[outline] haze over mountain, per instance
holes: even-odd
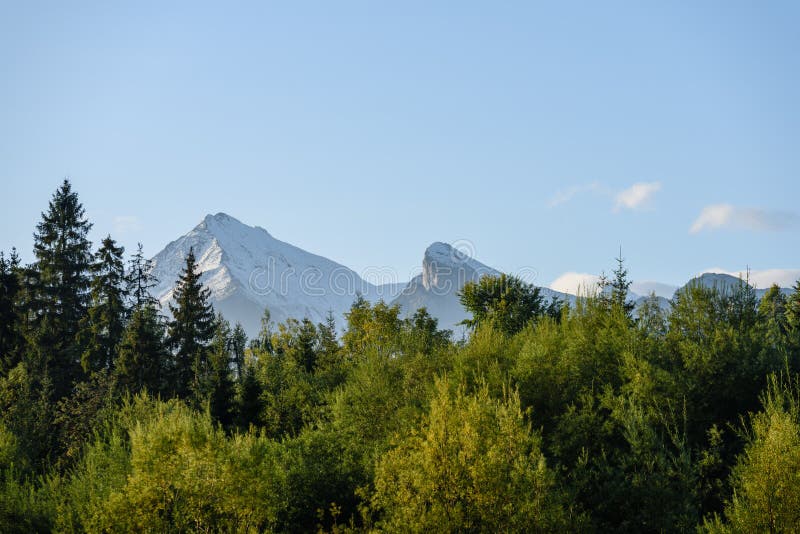
[[[153,258],[155,276],[160,283],[152,290],[166,311],[189,250],[194,249],[202,281],[211,291],[211,302],[230,322],[240,322],[251,337],[258,333],[264,308],[268,308],[275,323],[306,317],[315,322],[322,322],[330,311],[340,328],[345,324],[345,314],[359,294],[372,302],[380,300],[401,306],[402,314],[408,316],[423,306],[439,321],[440,327],[452,329],[458,335],[464,332],[459,323],[468,316],[458,300],[458,291],[469,281],[475,281],[484,275],[499,275],[499,271],[482,263],[450,245],[442,242],[434,242],[423,252],[421,273],[407,282],[374,280],[367,274],[363,277],[350,268],[277,239],[260,227],[251,227],[224,213],[206,217],[188,233],[169,244]],[[678,288],[657,282],[632,283],[629,299],[638,305],[654,292],[661,307],[668,307],[670,298]],[[706,273],[690,281],[723,290],[738,284],[740,279],[727,274]],[[568,303],[574,302],[574,295],[543,287],[541,291],[547,302],[556,297]],[[761,296],[767,289],[759,288],[756,295]]]

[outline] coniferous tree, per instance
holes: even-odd
[[[785,310],[785,317],[787,329],[790,336],[790,342],[795,349],[800,351],[800,279],[795,284],[793,293],[787,299]]]
[[[54,397],[60,398],[67,394],[75,381],[82,377],[81,358],[83,350],[77,338],[81,318],[85,315],[89,298],[90,272],[92,259],[90,242],[87,236],[92,225],[84,218],[85,211],[69,181],[65,180],[53,196],[34,235],[35,277],[31,277],[34,285],[30,289],[32,294],[29,299],[31,326],[30,330],[33,362],[39,373],[49,373],[52,378]]]
[[[236,369],[236,375],[237,379],[241,377],[244,367],[245,351],[247,347],[247,335],[241,323],[237,322],[231,335],[231,349],[233,361]]]
[[[325,318],[325,322],[318,325],[320,353],[334,355],[341,349],[337,339],[335,319],[332,310],[329,310]]]
[[[119,387],[132,393],[136,393],[144,389],[155,395],[168,392],[167,381],[171,369],[169,352],[165,343],[165,325],[153,303],[143,305],[134,310],[127,324],[119,346],[119,352],[115,362],[115,371]]]
[[[317,354],[315,374],[320,384],[330,390],[332,390],[344,381],[346,374],[345,360],[343,358],[343,352],[337,338],[335,319],[331,310],[329,311],[324,322],[317,325]]]
[[[263,388],[258,376],[258,363],[252,352],[248,351],[245,360],[242,374],[239,378],[236,390],[236,401],[235,405],[236,415],[236,423],[239,428],[246,430],[252,425],[258,425],[263,408],[263,400],[262,398]]]
[[[317,333],[315,325],[309,319],[304,318],[299,325],[298,331],[292,347],[292,355],[299,367],[303,369],[308,373],[312,373],[316,367],[317,357]]]
[[[4,254],[0,251],[0,377],[17,364],[21,349],[20,320],[18,306],[18,300],[22,287],[20,273],[20,261],[15,249],[12,249],[10,256],[7,260]]]
[[[202,381],[208,370],[208,346],[214,334],[215,322],[213,308],[208,301],[210,290],[203,287],[200,281],[200,273],[196,271],[196,261],[194,253],[191,248],[186,258],[186,265],[181,274],[175,289],[175,305],[169,304],[173,318],[170,322],[168,335],[169,343],[174,352],[174,371],[173,384],[177,395],[182,398],[188,398],[190,394],[194,394],[195,400],[202,398]]]
[[[96,254],[93,269],[94,277],[91,284],[91,304],[83,323],[81,337],[86,346],[81,363],[85,372],[98,371],[111,368],[123,333],[125,316],[127,315],[125,303],[126,297],[126,283],[123,260],[124,248],[117,246],[114,240],[108,235],[102,242],[101,247]]]
[[[626,315],[630,318],[632,314],[635,304],[627,300],[630,286],[632,282],[628,278],[628,272],[624,265],[624,259],[620,248],[620,255],[616,258],[617,268],[613,271],[614,277],[609,283],[610,290],[610,304],[620,310],[624,311]]]
[[[232,423],[233,409],[235,393],[233,379],[231,375],[231,368],[233,337],[229,323],[220,314],[217,316],[215,333],[209,351],[209,369],[206,381],[211,414],[216,421],[227,427]]]
[[[157,300],[151,295],[150,290],[159,282],[152,273],[153,268],[152,261],[145,258],[142,244],[138,243],[137,251],[132,257],[129,262],[127,277],[127,294],[130,300],[130,309],[133,310],[141,307],[147,304],[157,304]]]
[[[272,337],[273,333],[272,330],[273,324],[271,320],[271,313],[269,309],[265,308],[262,315],[261,321],[261,325],[257,338],[250,340],[250,348],[254,350],[260,350],[272,353]]]

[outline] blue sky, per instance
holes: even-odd
[[[360,270],[386,265],[409,274],[430,242],[469,240],[479,260],[503,270],[535,269],[538,283],[548,284],[566,272],[593,273],[610,269],[621,245],[633,278],[678,283],[705,269],[800,269],[800,31],[800,2],[704,2],[368,2],[205,3],[193,2],[3,2],[0,10],[0,250],[16,246],[29,261],[33,228],[62,178],[70,177],[95,225],[93,239],[110,233],[131,250],[139,240],[151,255],[198,223],[205,214],[223,211],[282,239]]]

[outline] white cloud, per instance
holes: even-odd
[[[751,284],[760,289],[766,289],[777,283],[778,287],[791,288],[800,278],[800,269],[766,269],[762,270],[750,270],[749,276],[749,280]],[[703,273],[712,273],[727,274],[736,277],[747,278],[747,269],[735,270],[728,270],[718,267],[705,270]]]
[[[139,218],[135,216],[115,216],[113,222],[115,233],[121,234],[138,231],[141,229],[141,224]]]
[[[777,231],[789,228],[797,224],[800,219],[797,214],[782,211],[768,210],[760,208],[738,207],[728,204],[717,204],[704,207],[700,214],[691,226],[689,231],[694,234],[706,229],[712,230],[717,229],[742,229],[762,231]]]
[[[586,273],[570,272],[565,272],[553,281],[549,287],[554,290],[575,295],[579,294],[583,295],[587,294],[596,294],[599,288],[598,284],[599,280],[599,276]]]
[[[574,197],[579,194],[590,192],[595,192],[601,190],[601,185],[597,182],[593,182],[591,183],[572,186],[568,188],[557,191],[548,202],[548,207],[555,207],[570,201]]]
[[[617,212],[623,209],[628,209],[635,210],[642,209],[648,206],[656,192],[660,190],[662,186],[660,182],[639,182],[626,189],[619,192],[615,197],[615,202],[614,211]]]

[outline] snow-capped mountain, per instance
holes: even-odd
[[[275,238],[262,228],[249,226],[223,213],[206,216],[202,222],[184,236],[169,244],[153,258],[155,276],[160,282],[153,292],[165,308],[172,298],[175,284],[185,264],[185,258],[191,247],[197,259],[197,266],[202,275],[201,280],[211,291],[211,303],[231,322],[241,322],[250,337],[258,333],[263,310],[269,308],[273,322],[282,322],[291,317],[300,319],[307,317],[316,322],[321,322],[331,310],[339,326],[344,325],[344,315],[359,292],[369,299],[395,296],[398,290],[391,286],[382,287],[368,283],[352,270],[331,260],[305,251]]]
[[[464,328],[460,323],[469,316],[460,303],[458,293],[468,281],[478,281],[484,275],[497,276],[501,273],[469,256],[446,243],[436,242],[429,246],[424,253],[422,263],[422,273],[413,278],[404,289],[399,297],[391,303],[401,305],[402,313],[407,316],[412,314],[421,307],[425,307],[431,315],[439,319],[439,327],[453,330],[456,335],[463,333]],[[540,288],[542,295],[548,303],[553,297],[572,302],[575,297],[546,288]]]
[[[211,290],[211,302],[230,322],[241,322],[250,337],[257,335],[264,309],[268,308],[275,323],[307,317],[315,322],[322,322],[331,311],[340,329],[345,326],[345,314],[359,294],[373,302],[379,299],[400,305],[403,316],[409,316],[422,306],[439,320],[440,327],[451,329],[459,337],[465,329],[458,324],[468,316],[459,302],[458,293],[467,281],[476,281],[485,275],[500,275],[497,271],[445,243],[435,242],[425,250],[422,260],[422,272],[407,283],[375,284],[343,265],[276,239],[262,228],[249,226],[223,213],[206,216],[201,223],[185,235],[169,244],[153,258],[155,276],[159,282],[153,291],[166,311],[190,248],[194,250],[202,283]],[[655,282],[633,283],[628,298],[638,306],[652,293],[656,294],[659,306],[668,310],[675,287]],[[739,279],[727,274],[705,273],[689,282],[725,290],[740,284]],[[555,297],[572,305],[576,296],[541,287],[541,293],[547,303]],[[758,288],[755,293],[760,298],[767,289]],[[793,290],[784,288],[786,294]]]
[[[458,324],[468,317],[460,303],[457,293],[467,281],[477,281],[484,275],[499,275],[499,272],[483,264],[445,243],[435,242],[425,250],[422,261],[422,273],[414,277],[391,304],[400,304],[403,315],[409,316],[422,307],[427,308],[428,312],[439,320],[439,327],[459,330]]]

